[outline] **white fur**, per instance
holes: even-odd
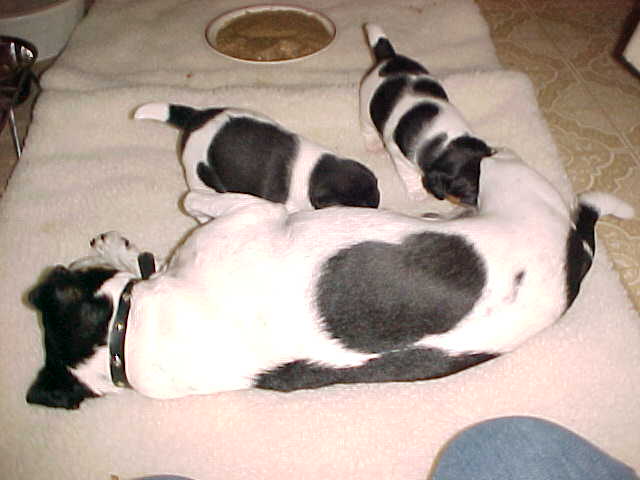
[[[626,219],[630,219],[634,217],[635,213],[634,208],[630,205],[611,194],[604,192],[593,191],[584,193],[579,196],[579,200],[590,205],[596,209],[601,216],[608,215],[613,215],[619,218]]]
[[[302,358],[335,367],[357,366],[378,355],[352,351],[326,333],[314,301],[320,271],[325,261],[342,249],[364,241],[399,243],[409,234],[430,231],[460,235],[473,245],[485,262],[488,278],[482,295],[470,313],[447,333],[423,337],[415,345],[440,348],[453,353],[483,352],[506,353],[562,316],[566,300],[564,271],[567,235],[572,225],[571,211],[551,184],[511,152],[502,151],[482,162],[478,215],[450,220],[426,220],[383,210],[339,207],[290,214],[284,206],[256,198],[236,203],[235,199],[201,190],[188,193],[184,208],[200,217],[217,217],[194,230],[162,271],[134,286],[126,342],[126,373],[134,389],[154,398],[169,398],[250,387],[255,376],[282,363]],[[81,375],[82,379],[105,377],[109,365],[105,358],[101,372]],[[520,271],[527,272],[521,285],[514,287],[513,278]],[[83,366],[90,369],[99,368],[95,362]],[[117,299],[117,292],[102,292]],[[590,196],[594,202],[606,197]]]

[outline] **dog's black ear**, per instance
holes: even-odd
[[[437,198],[442,200],[448,196],[456,198],[463,203],[473,206],[477,205],[477,198],[479,189],[480,163],[482,159],[492,155],[493,151],[485,142],[475,137],[463,136],[452,141],[432,165],[427,169],[423,178],[423,185]]]
[[[29,389],[26,396],[27,403],[32,404],[37,404],[55,408],[77,409],[84,399],[98,396],[80,382],[63,366],[58,366],[46,365],[40,371],[36,379]]]
[[[427,174],[423,175],[422,179],[422,183],[425,189],[431,193],[435,197],[439,200],[444,200],[448,192],[451,179],[451,175],[444,171],[435,169],[431,169]]]
[[[65,266],[58,265],[49,271],[41,282],[28,293],[27,298],[29,303],[41,311],[47,309],[51,302],[56,301],[64,301],[69,295],[73,296],[73,292],[59,287],[69,283],[64,281],[69,275],[69,271]]]
[[[477,206],[479,188],[480,166],[480,162],[483,157],[473,157],[468,159],[462,164],[459,172],[452,180],[449,186],[449,193],[451,196],[459,199],[461,203],[473,206]]]
[[[143,252],[138,255],[138,264],[140,271],[142,280],[147,279],[156,272],[156,267],[155,258],[153,254],[149,252]]]
[[[339,158],[330,154],[325,154],[319,159],[310,176],[309,183],[309,196],[312,206],[317,209],[338,205],[375,208],[379,205],[380,197],[376,178],[372,171],[365,166],[351,159]]]

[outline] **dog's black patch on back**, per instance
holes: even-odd
[[[285,202],[289,194],[289,186],[292,166],[291,162],[296,156],[298,145],[296,136],[273,125],[249,118],[231,118],[222,128],[214,138],[208,150],[208,164],[198,163],[197,174],[205,184],[219,192],[231,192],[252,194],[274,202]]]
[[[426,335],[448,332],[471,310],[483,291],[486,279],[486,270],[482,259],[470,244],[460,236],[431,232],[409,235],[401,244],[368,241],[344,249],[326,261],[317,285],[316,302],[324,327],[329,334],[350,349],[374,353],[407,347]]]
[[[170,105],[169,110],[168,123],[182,129],[183,131],[180,141],[179,150],[183,151],[186,143],[192,133],[214,118],[225,110],[224,108],[214,108],[202,110],[198,110],[185,105]]]
[[[593,259],[595,252],[595,225],[599,217],[598,212],[590,206],[582,204],[579,207],[576,223],[576,228],[569,231],[566,250],[567,254],[565,266],[567,299],[566,308],[569,308],[579,293],[582,281],[592,265]],[[590,252],[585,247],[585,243],[590,247]]]
[[[403,55],[397,55],[391,59],[380,69],[379,74],[382,77],[393,75],[402,74],[418,75],[423,74],[428,74],[429,72],[419,63]]]
[[[419,103],[405,113],[400,119],[395,129],[394,136],[394,140],[405,157],[410,158],[414,152],[419,139],[420,134],[438,114],[440,109],[435,103]]]
[[[436,97],[448,101],[448,97],[444,89],[441,84],[434,80],[427,78],[422,78],[413,83],[413,90],[417,93],[429,96]]]
[[[199,128],[205,123],[212,119],[224,110],[223,108],[215,108],[200,110],[188,106],[171,104],[170,103],[168,117],[166,121],[172,125],[185,130],[195,130]]]
[[[317,388],[338,383],[369,383],[424,380],[447,376],[497,357],[497,354],[485,353],[465,354],[453,356],[439,349],[410,348],[403,350],[385,353],[378,358],[370,360],[361,366],[342,368],[334,368],[320,365],[307,360],[299,360],[287,363],[259,375],[255,380],[255,387],[259,388],[282,391]]]
[[[378,131],[382,133],[385,125],[391,113],[408,84],[407,78],[402,77],[386,80],[379,86],[372,97],[369,107],[369,112],[373,123]]]
[[[323,154],[317,162],[312,171],[309,180],[309,198],[312,205],[316,209],[339,205],[376,208],[379,204],[380,196],[375,175],[365,166],[351,159],[340,158],[332,154]]]

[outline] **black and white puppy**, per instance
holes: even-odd
[[[181,156],[189,189],[211,189],[217,193],[249,194],[283,204],[291,211],[341,205],[377,208],[380,198],[376,177],[370,169],[355,160],[344,158],[305,138],[289,131],[268,117],[251,111],[232,108],[211,108],[199,110],[188,106],[162,103],[151,103],[139,106],[134,113],[135,119],[154,119],[168,123],[182,130]]]
[[[574,301],[594,255],[594,226],[600,215],[633,216],[632,207],[602,192],[582,194],[575,209],[569,207],[548,181],[506,150],[482,161],[477,215],[448,220],[427,220],[380,209],[338,207],[289,213],[283,205],[255,197],[237,202],[235,198],[206,190],[188,192],[184,208],[194,216],[216,218],[195,229],[161,270],[146,280],[139,280],[139,251],[114,232],[98,237],[92,244],[100,255],[96,266],[85,260],[73,268],[56,267],[28,295],[42,315],[46,361],[27,395],[27,402],[76,409],[84,399],[123,390],[118,385],[128,385],[148,397],[170,398],[254,387],[284,391],[319,387],[337,383],[408,381],[443,377],[508,352],[558,319]]]
[[[482,159],[492,154],[492,149],[482,140],[474,135],[459,110],[450,102],[442,85],[419,63],[405,56],[397,54],[381,28],[377,25],[367,24],[365,30],[376,63],[363,79],[360,88],[360,122],[367,149],[373,151],[386,148],[410,195],[415,198],[423,195],[425,189],[440,200],[446,199],[469,206],[475,206],[477,202],[480,163]]]

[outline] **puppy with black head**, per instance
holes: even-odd
[[[386,147],[410,195],[414,197],[419,196],[426,190],[440,200],[446,199],[468,206],[476,206],[481,160],[494,152],[484,141],[474,135],[459,110],[450,102],[442,85],[419,63],[405,56],[397,54],[382,29],[378,25],[368,24],[364,28],[376,63],[363,79],[360,88],[360,122],[367,149],[373,151]]]
[[[344,158],[305,138],[289,131],[266,116],[255,112],[233,108],[216,108],[198,109],[187,106],[163,103],[151,103],[140,106],[134,113],[134,118],[160,120],[182,129],[181,156],[189,189],[209,189],[214,192],[237,195],[249,194],[282,204],[290,211],[324,208],[335,205],[377,208],[380,198],[376,177],[370,169],[355,160]]]

